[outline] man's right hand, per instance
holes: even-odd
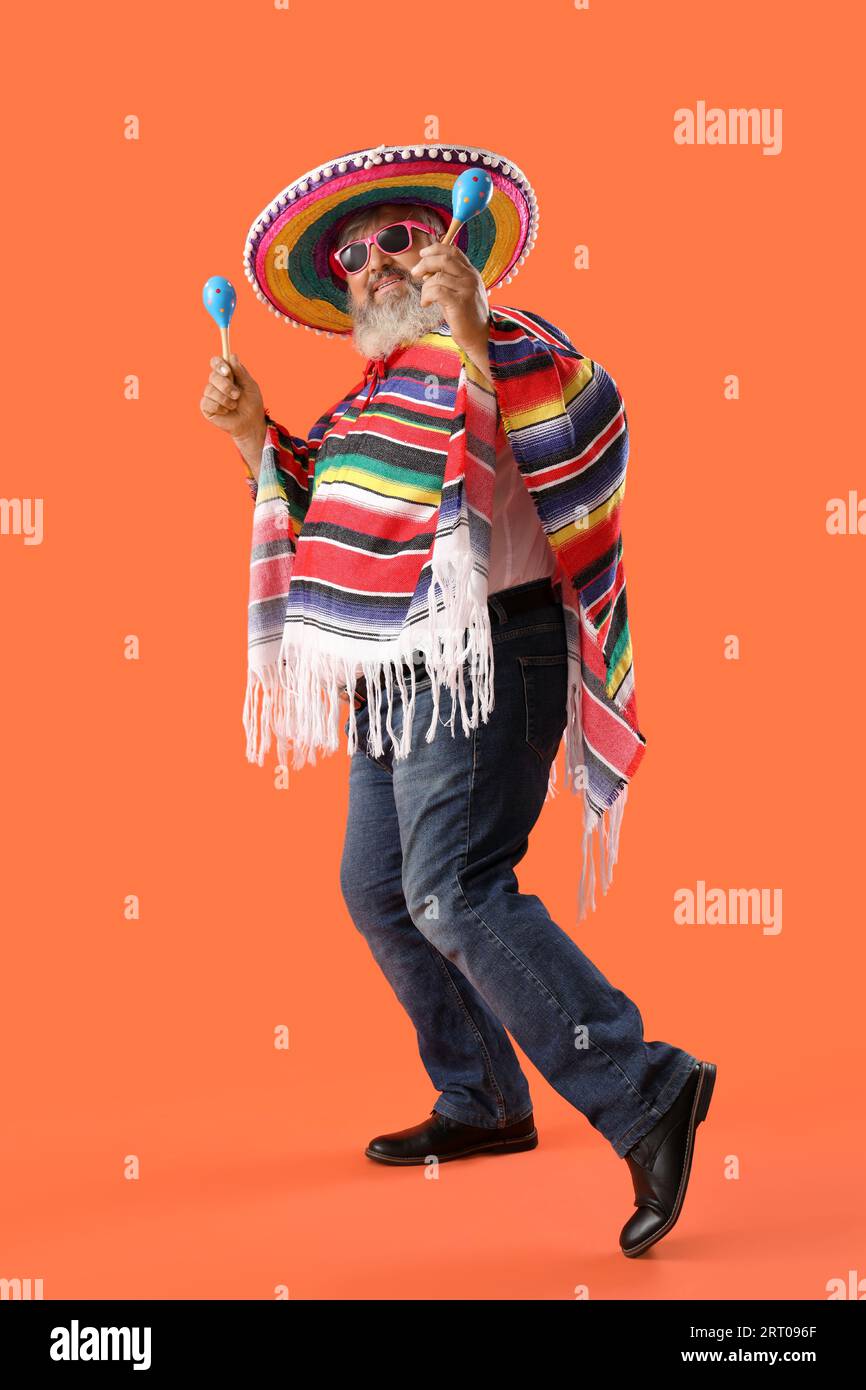
[[[200,403],[201,412],[205,419],[231,436],[256,476],[266,435],[263,397],[258,385],[234,353],[228,361],[219,355],[210,359],[211,370]]]

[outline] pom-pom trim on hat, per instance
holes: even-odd
[[[329,197],[329,186],[339,179],[337,199],[341,190],[364,186],[369,181],[358,177],[358,172],[388,165],[398,177],[401,164],[425,159],[440,165],[481,163],[500,177],[496,188],[508,198],[509,184],[520,194],[511,200],[517,209],[521,230],[512,255],[502,251],[512,243],[502,241],[504,223],[499,222],[481,270],[497,258],[505,261],[504,270],[495,273],[487,288],[511,283],[537,240],[539,217],[537,199],[529,181],[517,165],[490,151],[475,147],[450,145],[439,142],[429,145],[377,146],[330,160],[303,174],[279,193],[256,218],[249,229],[243,253],[244,274],[257,296],[281,321],[331,336],[342,336],[351,329],[340,327],[346,316],[333,307],[333,293],[315,300],[306,284],[302,290],[293,279],[288,282],[295,289],[287,304],[275,304],[262,287],[258,258],[260,242],[275,222],[280,221],[268,238],[269,247],[295,217],[292,205],[312,192],[316,200],[298,211],[306,220],[304,232],[315,231],[315,208]],[[296,301],[319,305],[319,325],[304,322],[301,312],[292,313]],[[279,297],[271,282],[266,288]],[[311,272],[310,282],[315,283],[316,270]],[[332,201],[331,209],[340,204]]]

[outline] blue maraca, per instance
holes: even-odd
[[[492,197],[494,187],[492,177],[488,170],[482,167],[472,167],[463,171],[455,181],[452,190],[452,222],[438,245],[446,245],[452,242],[461,228],[466,222],[486,209]],[[422,271],[424,275],[431,272]]]
[[[230,281],[221,276],[212,276],[205,283],[202,294],[204,307],[220,328],[223,358],[228,362],[230,350],[229,345],[229,326],[237,301],[236,291]]]
[[[474,216],[485,210],[491,200],[493,192],[493,181],[489,171],[483,168],[471,168],[465,170],[455,181],[452,191],[452,208],[453,218],[461,225]],[[451,240],[450,235],[446,234],[445,241]]]

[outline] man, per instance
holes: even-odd
[[[619,594],[603,602],[592,595],[601,562],[564,564],[567,547],[588,545],[579,525],[554,523],[547,508],[566,480],[625,457],[625,418],[615,386],[600,365],[580,357],[559,329],[524,311],[504,320],[489,304],[485,278],[463,248],[439,242],[448,221],[441,189],[431,207],[427,170],[440,172],[443,191],[453,180],[441,147],[403,148],[405,177],[377,184],[384,146],[339,185],[351,212],[322,228],[330,265],[345,273],[343,307],[366,374],[302,439],[271,420],[254,379],[236,357],[214,360],[200,406],[205,417],[232,437],[246,464],[263,529],[253,547],[253,568],[271,565],[278,537],[267,518],[290,519],[289,582],[279,675],[260,680],[275,728],[305,754],[333,746],[334,690],[349,694],[350,783],[340,885],[350,913],[416,1029],[421,1057],[439,1097],[426,1121],[371,1139],[365,1153],[375,1161],[402,1165],[532,1149],[538,1144],[529,1092],[509,1032],[549,1082],[603,1133],[631,1170],[636,1209],[619,1234],[622,1253],[638,1256],[668,1233],[679,1216],[691,1170],[696,1127],[707,1114],[716,1068],[665,1042],[644,1042],[640,1011],[591,962],[534,896],[520,892],[515,872],[550,787],[552,766],[571,715],[570,650],[577,641],[590,645],[582,683],[606,718],[637,739],[619,538],[605,539],[605,573],[619,576]],[[310,327],[318,323],[311,268],[296,266],[279,282],[274,240],[293,237],[303,214],[276,214],[283,196],[251,230],[256,285]],[[439,621],[431,573],[445,575],[445,553],[474,558],[449,596],[440,578],[444,614],[458,617],[456,647]],[[564,374],[560,409],[551,413],[537,388],[555,366]],[[497,185],[504,198],[526,196],[526,181],[515,166],[485,155],[514,182]],[[603,388],[613,414],[600,425],[586,411]],[[596,652],[590,637],[614,609],[618,626]],[[539,411],[544,423],[541,460],[525,446]],[[576,589],[584,606],[579,639],[567,621]],[[254,577],[250,611],[275,606]],[[389,601],[379,630],[369,617],[371,596]],[[616,759],[612,749],[586,755],[609,768]],[[470,715],[464,696],[464,677],[477,697]],[[479,152],[450,146],[453,158],[478,158]],[[264,228],[280,227],[262,256]],[[411,739],[411,724],[420,720],[428,735]],[[296,187],[305,194],[317,180],[306,176]],[[407,659],[407,632],[420,655]],[[397,655],[377,663],[369,650]],[[608,665],[597,682],[599,651]],[[464,733],[453,730],[459,705]]]

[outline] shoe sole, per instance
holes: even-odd
[[[630,1248],[620,1247],[624,1255],[631,1258],[639,1255],[666,1235],[676,1223],[682,1207],[689,1180],[693,1156],[697,1126],[706,1118],[714,1088],[717,1070],[716,1065],[703,1061],[689,1121],[689,1130],[683,1171],[672,1213],[665,1224],[645,1240]]]
[[[493,1144],[485,1144],[442,1156],[433,1155],[417,1158],[390,1157],[365,1149],[365,1155],[375,1161],[398,1166],[419,1166],[427,1162],[428,1157],[435,1156],[440,1163],[454,1160],[480,1153],[512,1153],[534,1149],[538,1143],[537,1129],[533,1129],[529,1135]]]

